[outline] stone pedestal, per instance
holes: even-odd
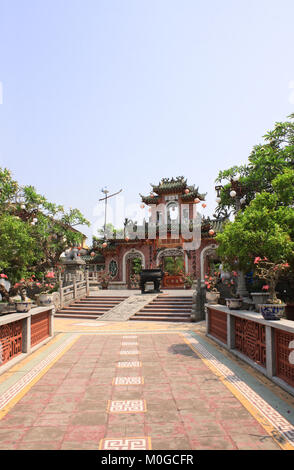
[[[78,257],[73,259],[67,259],[69,258],[62,259],[62,264],[64,265],[65,269],[63,281],[63,287],[66,287],[68,285],[73,284],[74,280],[77,282],[82,281],[84,280],[85,276],[85,269],[86,263],[84,260],[80,259]]]

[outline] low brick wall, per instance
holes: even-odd
[[[283,319],[276,321],[266,321],[259,313],[237,310],[231,310],[226,307],[219,305],[213,305],[206,304],[206,334],[228,349],[237,356],[250,364],[286,390],[290,393],[294,395],[294,322],[289,320]]]
[[[37,307],[32,309],[26,313],[10,313],[0,317],[0,373],[7,364],[21,354],[26,354],[30,353],[32,348],[38,347],[38,345],[43,343],[47,339],[53,336],[53,308],[49,307]]]

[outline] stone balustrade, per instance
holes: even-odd
[[[206,304],[206,335],[211,338],[240,358],[248,363],[294,396],[294,322],[289,320],[283,319],[276,321],[266,321],[259,313],[240,310],[231,310],[224,306]]]
[[[25,355],[30,353],[48,341],[54,334],[53,317],[54,307],[53,306],[40,307],[32,308],[29,312],[23,313],[11,313],[0,316],[0,374],[22,359]]]

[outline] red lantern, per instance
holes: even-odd
[[[191,191],[189,189],[185,189],[185,194],[187,194]]]
[[[212,229],[209,230],[209,235],[212,236],[215,234],[215,231]]]
[[[145,208],[145,205],[143,204],[142,203],[140,207],[143,209]]]
[[[103,248],[106,248],[107,247],[107,243],[105,241],[102,245]]]
[[[95,256],[95,252],[91,252],[90,254],[93,258]]]
[[[129,241],[129,237],[125,237],[125,241],[128,242]]]
[[[202,206],[204,208],[206,208],[207,204],[203,203]]]

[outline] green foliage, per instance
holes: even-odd
[[[0,168],[0,269],[5,270],[13,282],[29,273],[36,272],[43,272],[50,267],[56,265],[62,252],[70,246],[80,244],[83,238],[82,234],[72,228],[77,225],[89,224],[78,209],[71,209],[67,212],[62,206],[51,203],[43,196],[37,193],[33,186],[21,186],[13,180],[9,170]],[[33,219],[37,220],[36,224]]]
[[[184,271],[184,261],[182,257],[165,257],[164,260],[164,270],[170,274],[171,275],[177,275]]]
[[[236,200],[230,197],[229,192],[231,187],[230,182],[233,176],[240,174],[240,179],[239,181],[242,188],[242,195],[246,194],[246,204],[249,204],[255,197],[256,193],[264,191],[273,193],[276,189],[273,185],[273,180],[287,170],[294,170],[294,114],[289,115],[290,121],[276,123],[273,131],[268,132],[264,137],[264,143],[255,146],[250,154],[248,164],[240,166],[235,166],[223,171],[219,172],[216,182],[220,182],[225,181],[224,189],[222,189],[220,194],[221,200],[219,207],[235,207]],[[293,182],[293,176],[289,174],[283,179],[284,183],[288,177]]]
[[[132,261],[132,274],[140,274],[140,273],[142,269],[142,260],[139,256],[138,258],[134,258]]]
[[[239,268],[245,271],[254,268],[254,260],[256,256],[266,257],[270,260],[277,263],[284,260],[294,264],[294,212],[292,208],[279,205],[279,194],[272,194],[264,192],[257,196],[243,212],[239,212],[234,222],[227,223],[223,232],[217,235],[216,240],[219,244],[218,253],[221,258],[233,269]]]
[[[9,280],[13,283],[17,280],[28,275],[29,267],[35,263],[36,263],[40,255],[35,248],[35,243],[31,232],[31,228],[28,224],[24,224],[21,219],[9,214],[2,214],[0,217],[0,271],[4,271],[7,275]]]

